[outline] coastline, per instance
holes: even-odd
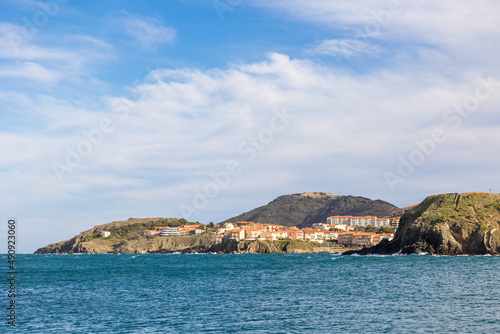
[[[209,235],[202,235],[198,236],[183,236],[157,237],[149,240],[145,243],[130,241],[126,243],[109,240],[105,242],[101,239],[87,241],[79,239],[76,237],[67,241],[49,245],[43,248],[38,249],[34,254],[153,254],[157,253],[162,254],[170,254],[174,253],[183,254],[299,254],[303,254],[307,253],[311,254],[320,253],[342,254],[348,251],[361,250],[356,248],[339,247],[332,245],[320,245],[312,242],[293,240],[278,240],[274,241],[264,240],[255,240],[241,241],[229,240],[223,243],[217,244],[214,237]]]

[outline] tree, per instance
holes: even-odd
[[[366,232],[376,232],[377,230],[378,229],[374,226],[369,225],[369,227],[368,225],[365,229]]]
[[[384,227],[380,227],[378,230],[379,233],[392,233],[392,227],[386,226],[382,226]]]

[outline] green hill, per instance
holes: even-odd
[[[481,254],[500,254],[500,194],[482,193],[451,193],[449,194],[433,195],[428,197],[418,206],[406,212],[402,217],[394,239],[389,242],[383,242],[371,248],[364,249],[353,253],[368,254],[389,254],[401,251],[403,254],[424,253],[444,255]]]
[[[315,192],[280,196],[266,205],[265,205],[224,221],[225,222],[250,221],[257,223],[272,223],[287,226],[297,226],[301,228],[310,226],[314,223],[324,223],[328,217],[334,215],[343,215],[364,216],[368,215],[380,217],[386,216],[391,212],[397,209],[397,207],[387,202],[380,200],[372,200],[364,197],[354,196],[340,196],[327,193]]]
[[[68,240],[54,243],[39,249],[35,253],[41,254],[50,253],[135,253],[156,252],[162,249],[170,249],[174,251],[192,246],[198,246],[203,243],[206,247],[214,243],[215,237],[208,235],[203,235],[203,237],[189,236],[185,236],[170,240],[163,238],[143,238],[144,230],[151,229],[157,226],[180,226],[189,223],[187,220],[176,218],[131,218],[125,221],[116,221],[101,225],[97,225],[92,228],[81,233]],[[105,238],[100,237],[101,232],[108,231],[111,233],[109,237]]]

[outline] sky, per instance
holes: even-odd
[[[492,0],[465,1],[395,0],[354,1],[350,0],[186,0],[152,1],[0,0],[0,210],[4,223],[0,223],[0,244],[4,253],[8,218],[17,218],[18,253],[29,253],[50,243],[66,240],[93,226],[131,217],[180,217],[203,223],[216,223],[266,204],[280,195],[316,191],[386,200],[400,207],[421,202],[426,196],[439,193],[477,191],[500,192],[498,173],[500,138],[500,24],[500,2]]]

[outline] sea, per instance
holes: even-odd
[[[3,273],[5,278],[0,299],[2,318],[0,333],[478,333],[500,333],[500,256],[472,256],[440,257],[424,255],[394,256],[341,256],[328,254],[103,254],[76,254],[72,255],[16,255],[15,326],[9,325],[7,290],[9,286],[7,269]],[[0,261],[7,267],[7,256],[2,254]]]

